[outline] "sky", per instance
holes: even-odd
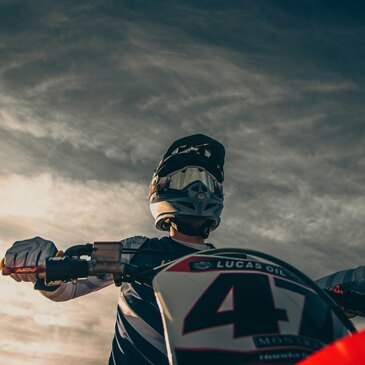
[[[148,188],[153,170],[172,140],[194,133],[208,134],[222,142],[226,148],[225,206],[221,225],[209,238],[218,247],[247,247],[273,254],[293,264],[315,279],[338,270],[365,264],[364,234],[365,230],[365,128],[364,109],[365,3],[358,1],[291,0],[109,1],[35,1],[0,0],[0,257],[17,240],[40,236],[53,241],[61,250],[77,243],[120,239],[134,235],[159,236],[148,208]],[[74,365],[107,363],[113,334],[118,288],[112,286],[71,302],[55,303],[44,298],[27,283],[17,283],[3,276],[0,281],[2,295],[0,349],[2,362],[12,364],[52,365],[62,363]]]

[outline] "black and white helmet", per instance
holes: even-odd
[[[160,230],[169,230],[171,222],[178,222],[180,218],[186,217],[203,218],[206,222],[203,228],[205,236],[219,225],[221,213],[223,208],[223,185],[224,175],[223,170],[225,150],[221,143],[207,136],[200,134],[196,134],[179,139],[170,146],[154,172],[149,192],[150,209],[155,221],[156,228]]]

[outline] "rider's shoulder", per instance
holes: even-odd
[[[140,246],[144,244],[145,242],[149,240],[149,238],[145,236],[130,236],[132,237],[128,237],[121,240],[120,243],[124,246],[132,248],[138,248],[135,246]]]
[[[162,238],[154,237],[148,237],[144,236],[140,235],[142,236],[133,236],[126,238],[123,239],[119,242],[124,246],[130,248],[137,248],[142,246],[145,248],[158,248],[165,245],[170,242],[170,241],[169,237],[160,237]]]

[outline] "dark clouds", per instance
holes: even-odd
[[[283,229],[287,233],[294,229],[295,235],[286,236],[286,240],[310,239],[313,232],[302,226],[317,212],[318,219],[324,215],[344,228],[342,232],[363,232],[356,217],[363,217],[364,211],[356,205],[354,218],[345,213],[347,203],[364,201],[364,158],[363,77],[364,27],[361,2],[352,2],[345,7],[339,2],[300,1],[293,5],[290,1],[268,2],[153,2],[132,1],[63,3],[43,2],[2,2],[1,43],[1,173],[5,176],[12,173],[34,176],[46,172],[76,180],[125,181],[148,185],[151,173],[166,146],[174,139],[189,133],[204,132],[219,138],[227,146],[226,224],[236,224],[240,212],[250,205],[253,216],[245,231],[249,233],[252,224],[263,228],[277,220],[277,211],[283,210],[282,217],[291,216]],[[318,240],[324,243],[324,253],[332,239],[319,235],[323,226],[318,222]],[[354,239],[350,233],[343,233],[343,242]],[[334,223],[328,223],[327,229],[334,232]],[[252,238],[259,241],[263,236],[259,233]],[[357,246],[362,240],[356,237]]]
[[[206,133],[221,140],[226,146],[226,205],[221,226],[211,237],[219,245],[242,245],[276,254],[316,277],[338,269],[363,264],[365,253],[363,245],[365,210],[364,166],[364,64],[365,40],[364,3],[356,1],[152,1],[46,1],[2,1],[0,6],[0,248],[3,253],[10,243],[24,236],[44,235],[54,240],[63,248],[74,242],[121,238],[133,234],[155,234],[147,205],[147,190],[152,171],[171,140],[193,133]],[[66,363],[83,363],[80,359],[67,359]]]
[[[98,364],[107,358],[113,333],[113,321],[111,316],[106,315],[105,311],[109,312],[113,311],[116,304],[117,294],[117,288],[104,289],[103,293],[95,293],[87,298],[78,298],[72,303],[54,303],[47,300],[22,283],[16,291],[14,284],[8,286],[12,291],[7,295],[11,298],[4,299],[2,307],[2,314],[3,324],[6,329],[6,336],[0,336],[1,354],[4,361],[17,365],[22,363],[46,364],[55,364],[61,361],[71,364]],[[21,294],[27,304],[16,302],[14,294]]]

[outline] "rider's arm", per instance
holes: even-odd
[[[69,282],[65,284],[58,286],[55,290],[51,287],[47,288],[47,290],[40,290],[41,294],[53,301],[60,302],[65,301],[85,295],[99,290],[112,284],[113,284],[113,279],[111,275],[109,275],[104,278],[100,279],[96,277],[89,277],[85,279],[80,280],[75,284]]]
[[[75,284],[71,283],[71,282],[61,285],[55,289],[51,287],[47,288],[45,287],[41,288],[47,290],[40,290],[41,293],[50,300],[58,302],[65,301],[85,295],[99,290],[112,284],[113,284],[113,279],[112,275],[107,275],[102,279],[95,277],[89,277],[85,279],[79,281]],[[129,263],[134,254],[123,254],[123,248],[139,249],[141,245],[145,242],[146,238],[141,236],[137,236],[125,239],[120,242],[122,246],[122,255],[121,260],[125,263]]]
[[[316,283],[330,295],[344,310],[349,316],[353,316],[358,315],[365,316],[365,266],[361,266],[356,268],[337,272],[317,280]]]

